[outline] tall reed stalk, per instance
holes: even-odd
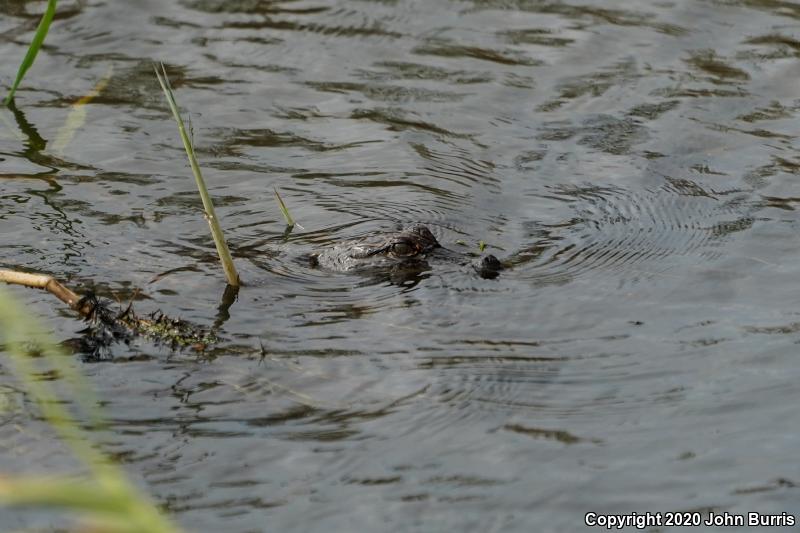
[[[166,73],[165,67],[162,62],[160,73],[158,66],[154,66],[155,73],[161,86],[178,127],[179,133],[185,149],[203,204],[206,218],[209,224],[218,254],[222,263],[228,284],[232,286],[239,286],[239,278],[214,209],[213,203],[207,189],[195,153],[193,143],[187,132]]]

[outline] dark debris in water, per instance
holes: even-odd
[[[200,352],[218,340],[214,332],[204,329],[184,320],[172,318],[158,310],[143,316],[137,315],[131,305],[119,310],[112,309],[109,301],[100,299],[95,294],[88,294],[78,304],[79,308],[89,305],[91,310],[85,319],[88,325],[85,329],[80,331],[81,337],[70,342],[71,347],[84,354],[87,360],[107,360],[112,358],[111,347],[116,344],[128,345],[139,336],[145,338],[174,351],[189,347]]]

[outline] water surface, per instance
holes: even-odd
[[[112,362],[77,361],[105,401],[111,427],[95,436],[183,527],[199,531],[581,531],[584,514],[685,511],[799,513],[797,345],[800,340],[797,119],[800,108],[800,8],[789,2],[745,0],[707,1],[301,1],[205,0],[112,2],[62,1],[48,40],[0,128],[0,266],[48,272],[78,288],[218,328],[225,341],[203,354],[170,351],[144,342],[115,348]],[[403,280],[314,270],[303,258],[329,242],[424,222],[447,248],[476,251],[480,241],[512,267],[493,281],[456,264],[439,264]],[[191,118],[195,142],[245,286],[232,306],[223,303],[223,279],[177,133],[151,69],[152,60],[164,60],[179,100]],[[0,391],[15,407],[0,417],[3,472],[73,471],[75,463],[39,421],[24,392],[0,361]],[[42,9],[39,2],[0,2],[0,80],[9,85]],[[14,290],[64,341],[84,327],[44,293]],[[62,519],[47,513],[13,511],[0,514],[2,529],[59,527]],[[107,85],[85,107],[85,122],[69,137],[59,137],[72,105],[105,78]],[[302,228],[286,236],[272,189],[277,186]]]

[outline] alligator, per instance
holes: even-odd
[[[496,278],[504,267],[500,260],[490,254],[482,255],[476,260],[473,256],[456,252],[443,247],[426,226],[418,224],[399,231],[372,234],[365,237],[341,241],[317,253],[311,255],[310,260],[312,266],[339,272],[358,272],[382,270],[410,272],[427,270],[429,266],[427,260],[444,260],[451,263],[472,267],[479,276],[486,279]]]

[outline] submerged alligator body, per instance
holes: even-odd
[[[465,265],[471,265],[482,278],[495,278],[503,268],[502,263],[494,256],[490,254],[484,255],[476,260],[471,256],[455,252],[442,247],[429,229],[423,225],[415,225],[400,231],[375,234],[356,239],[342,241],[311,256],[311,265],[338,272],[351,272],[386,269],[423,270],[428,268],[428,259],[445,261]]]

